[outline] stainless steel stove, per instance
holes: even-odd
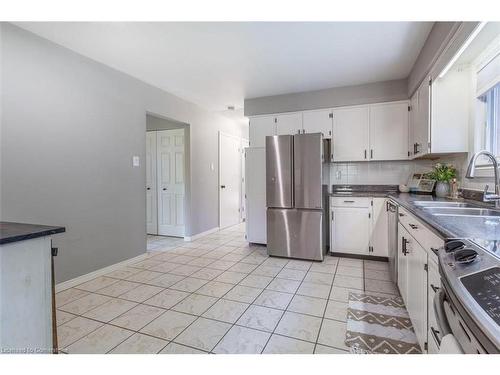
[[[500,353],[500,253],[498,247],[498,241],[472,240],[460,240],[448,240],[444,247],[439,250],[439,265],[444,295],[436,297],[435,306],[438,322],[443,333],[450,331],[455,337],[465,353]]]

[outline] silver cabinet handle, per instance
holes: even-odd
[[[435,292],[433,293],[437,293],[437,291],[441,290],[439,289],[441,288],[437,287],[431,283],[430,285],[431,289]]]
[[[367,151],[365,148],[364,153],[364,159],[367,159]]]
[[[353,200],[345,200],[342,202],[347,203],[355,203],[355,201]]]
[[[416,230],[417,228],[418,230],[418,226],[414,224],[412,224],[410,223],[409,225],[411,228]]]
[[[373,159],[373,149],[371,149],[370,152],[370,159]]]
[[[442,337],[446,336],[446,335],[451,333],[451,329],[445,313],[444,307],[445,295],[444,291],[441,289],[434,295],[433,304],[439,331]]]

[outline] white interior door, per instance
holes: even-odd
[[[184,172],[185,156],[185,140],[184,129],[177,129],[173,130],[165,130],[157,132],[157,178],[158,182],[157,186],[158,192],[158,234],[172,236],[184,237],[184,208],[185,186]]]
[[[219,224],[220,228],[224,228],[229,226],[238,224],[240,222],[241,192],[241,139],[221,132],[220,131],[219,136],[219,201],[220,205]]]
[[[156,171],[156,131],[146,132],[146,217],[147,233],[149,234],[158,235],[157,216],[157,194]]]
[[[241,158],[241,183],[240,206],[240,222],[246,221],[246,201],[245,197],[246,191],[245,184],[246,186],[245,179],[245,150],[249,145],[249,141],[246,139],[241,139],[240,160]]]

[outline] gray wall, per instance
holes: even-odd
[[[353,86],[338,87],[321,90],[272,96],[255,98],[245,99],[244,104],[244,112],[245,116],[275,113],[289,112],[313,109],[329,108],[333,107],[351,105],[356,105],[407,99],[407,80],[394,80],[392,81],[379,82]]]
[[[212,114],[195,105],[75,53],[9,24],[2,23],[1,66],[1,154],[0,171],[1,209],[0,216],[2,220],[64,225],[68,232],[55,238],[55,245],[61,249],[56,261],[56,275],[58,283],[138,255],[145,251],[146,238],[145,217],[145,137],[147,112],[189,124],[191,149],[191,201],[186,214],[188,236],[218,227],[218,130],[247,138],[248,129],[226,118]],[[133,169],[131,161],[133,155],[141,156],[141,166]],[[210,163],[214,163],[216,170],[210,171]]]

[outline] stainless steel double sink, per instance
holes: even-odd
[[[500,218],[500,211],[475,206],[469,203],[459,202],[433,201],[415,201],[414,204],[430,214],[437,216],[451,216],[472,217],[495,218]]]

